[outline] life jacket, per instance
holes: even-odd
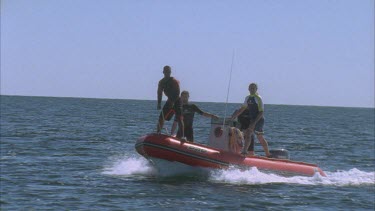
[[[260,111],[264,111],[264,106],[261,97],[257,94],[253,94],[255,95],[249,95],[246,100],[247,100],[247,107],[249,111],[250,112],[248,112],[250,119],[255,119],[258,115]]]

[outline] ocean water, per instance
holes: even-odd
[[[291,159],[318,164],[328,176],[324,177],[317,175],[310,177],[284,177],[279,175],[263,173],[254,168],[244,171],[233,168],[226,170],[214,170],[202,172],[181,172],[177,169],[157,169],[135,152],[134,145],[138,137],[154,131],[158,114],[155,101],[92,99],[36,97],[1,96],[1,112],[0,201],[1,210],[375,210],[374,108],[315,107],[309,106],[265,105],[266,115],[265,135],[271,149],[282,148],[289,150]],[[211,120],[198,115],[195,118],[195,141],[206,144]],[[196,103],[201,109],[223,116],[225,107],[224,103]],[[228,115],[237,108],[240,104],[228,104]],[[256,143],[256,153],[260,155],[264,154],[259,143]],[[165,125],[170,128],[171,123]]]

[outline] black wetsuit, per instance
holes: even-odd
[[[240,130],[243,131],[247,129],[250,125],[251,119],[249,114],[249,110],[247,107],[246,110],[245,110],[237,117],[240,124]],[[255,135],[253,134],[252,133],[250,141],[251,139],[250,145],[248,149],[248,151],[254,151],[254,145]]]
[[[254,122],[257,117],[259,113],[264,111],[264,106],[263,102],[261,98],[258,94],[253,94],[255,95],[250,95],[246,97],[244,104],[244,106],[247,106],[249,118],[250,118],[250,122]],[[257,122],[255,125],[254,132],[256,134],[263,134],[264,118],[265,117],[261,117]]]
[[[186,104],[182,106],[182,111],[184,126],[184,134],[188,141],[194,141],[193,127],[194,115],[196,113],[200,114],[201,116],[203,113],[203,111],[198,108],[195,104]],[[179,139],[182,135],[182,131],[181,133],[180,128],[177,133],[177,136]]]

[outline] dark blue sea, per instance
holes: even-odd
[[[155,131],[157,118],[156,101],[37,97],[1,96],[1,158],[0,210],[250,210],[374,210],[375,193],[374,124],[374,108],[317,107],[311,106],[265,105],[265,136],[271,149],[283,148],[288,150],[292,160],[318,164],[328,176],[324,177],[317,175],[310,177],[297,176],[287,177],[271,173],[260,172],[255,168],[243,171],[234,168],[227,170],[212,170],[205,174],[182,174],[178,172],[166,174],[153,166],[135,151],[134,144],[140,136]],[[210,119],[197,115],[195,119],[195,131],[196,143],[207,143],[210,124]],[[222,116],[225,112],[225,103],[196,103],[201,109]],[[228,116],[241,104],[229,104],[227,112]],[[264,154],[259,143],[256,143],[256,152],[259,156]],[[170,128],[171,124],[167,122],[166,127]]]

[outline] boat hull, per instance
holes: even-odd
[[[259,156],[248,156],[246,157],[236,153],[219,149],[204,145],[190,142],[184,142],[177,138],[161,134],[149,134],[138,139],[135,147],[138,153],[148,159],[160,159],[168,161],[182,163],[190,166],[219,169],[225,169],[231,166],[235,166],[239,168],[246,168],[255,167],[261,170],[276,172],[291,175],[299,175],[312,176],[317,172],[322,176],[326,176],[324,172],[316,165],[302,162],[299,162],[283,159],[268,158]]]

